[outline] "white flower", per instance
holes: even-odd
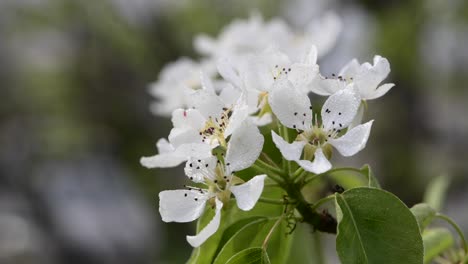
[[[200,72],[204,72],[210,77],[215,74],[215,68],[211,65],[205,62],[199,63],[187,58],[181,58],[165,66],[161,72],[158,81],[151,84],[149,90],[150,94],[157,98],[157,101],[152,103],[150,107],[151,111],[155,114],[163,116],[170,116],[173,111],[178,108],[188,108],[190,101],[190,96],[194,90],[200,89],[202,84],[200,77]]]
[[[370,100],[378,98],[387,93],[394,85],[393,83],[387,83],[379,86],[380,83],[387,77],[390,72],[390,66],[388,60],[380,56],[376,55],[373,61],[373,65],[367,62],[360,65],[356,59],[352,60],[342,68],[338,75],[331,78],[323,78],[325,77],[318,78],[312,87],[313,92],[320,95],[329,95],[333,94],[339,90],[343,89],[350,83],[354,83],[354,87],[357,91],[363,100]]]
[[[352,84],[346,88],[339,91],[329,97],[323,105],[321,113],[322,122],[320,126],[316,116],[314,125],[312,109],[309,99],[296,91],[289,81],[285,80],[279,83],[280,87],[273,90],[270,96],[270,104],[274,113],[284,126],[298,130],[299,134],[293,143],[288,143],[272,130],[272,137],[275,144],[282,154],[285,159],[295,161],[303,168],[307,171],[315,173],[322,173],[329,170],[332,166],[328,159],[331,154],[330,146],[334,147],[344,156],[352,156],[364,148],[368,139],[373,120],[348,130],[344,133],[341,131],[347,128],[355,116],[359,107],[361,100],[359,96],[354,90]]]
[[[263,110],[268,104],[268,94],[275,87],[275,83],[282,79],[288,79],[296,89],[306,96],[309,90],[309,86],[318,74],[318,65],[316,64],[317,56],[317,49],[312,45],[308,53],[301,62],[293,62],[284,54],[274,49],[269,49],[259,54],[246,57],[237,69],[228,59],[223,59],[218,62],[218,71],[224,79],[232,83],[246,95],[250,113],[253,114],[259,111],[263,114]],[[256,123],[267,123],[271,122],[271,116],[266,115],[265,122],[256,121]],[[256,118],[262,118],[262,115]]]
[[[215,216],[210,222],[201,232],[194,236],[187,236],[187,241],[194,247],[198,247],[214,234],[220,225],[221,211],[223,204],[229,202],[231,194],[236,198],[236,203],[241,210],[247,211],[252,209],[258,200],[263,190],[265,175],[257,175],[245,183],[239,178],[233,175],[237,171],[250,167],[259,156],[262,149],[264,140],[257,127],[247,122],[240,127],[232,135],[225,154],[222,155],[220,160],[213,156],[206,159],[191,159],[186,163],[185,171],[188,177],[196,182],[205,184],[207,189],[188,187],[188,190],[178,190],[164,191],[159,194],[160,202],[160,213],[163,221],[168,222],[189,222],[198,219],[204,211],[207,204],[215,209]]]
[[[233,106],[229,101],[226,105],[222,99],[213,92],[205,90],[200,90],[193,93],[191,97],[191,101],[192,109],[177,109],[173,112],[172,117],[173,128],[170,133],[168,139],[170,141],[162,140],[158,141],[158,148],[159,154],[149,157],[143,157],[140,161],[143,166],[150,168],[157,168],[174,167],[185,161],[190,157],[201,158],[208,158],[211,154],[211,149],[219,145],[226,147],[226,140],[244,121],[248,115],[248,110],[244,100],[241,97]]]

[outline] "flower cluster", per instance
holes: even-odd
[[[222,207],[234,199],[241,210],[251,210],[260,198],[268,173],[254,176],[246,182],[235,174],[252,166],[262,153],[264,138],[258,127],[267,125],[288,128],[297,132],[296,139],[284,138],[273,130],[264,129],[286,161],[293,161],[305,171],[318,175],[333,168],[330,159],[335,148],[342,156],[351,156],[364,149],[374,120],[363,123],[365,101],[378,98],[390,90],[394,84],[381,84],[390,72],[389,62],[381,56],[375,56],[373,63],[360,63],[354,59],[343,67],[338,74],[323,77],[317,64],[318,50],[315,44],[326,51],[334,44],[329,41],[328,47],[321,42],[319,37],[302,33],[301,42],[297,42],[298,37],[283,22],[276,20],[265,23],[256,15],[245,21],[236,21],[225,29],[217,40],[203,36],[196,39],[196,48],[208,56],[200,63],[187,59],[181,59],[164,69],[158,82],[153,85],[152,91],[160,100],[151,107],[155,113],[163,114],[171,113],[173,127],[166,139],[160,139],[157,143],[158,154],[140,159],[142,165],[149,168],[175,167],[186,161],[185,174],[197,187],[188,186],[180,190],[164,191],[160,193],[160,213],[164,222],[189,222],[198,219],[207,207],[215,210],[214,219],[196,235],[187,237],[188,243],[197,248],[220,227]],[[319,112],[314,113],[308,96],[328,96]],[[336,23],[322,30],[339,30]]]

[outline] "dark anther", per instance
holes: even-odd
[[[200,158],[198,161],[199,162],[201,162]]]
[[[342,127],[342,124],[340,122],[339,126]]]
[[[312,106],[310,106],[309,109],[312,110]]]
[[[195,201],[198,201],[198,198],[194,198]]]
[[[297,115],[299,113],[295,112],[294,115]]]
[[[339,112],[339,115],[341,115],[341,112]]]
[[[335,121],[332,121],[333,126],[335,123]]]
[[[288,68],[289,73],[291,70],[291,68]]]
[[[231,164],[229,163],[225,164],[228,166]]]
[[[306,115],[306,113],[303,113],[304,118]]]
[[[192,167],[192,163],[190,163],[189,166]]]
[[[190,180],[193,180],[193,177],[190,177]]]
[[[187,197],[187,193],[185,193],[184,196]]]
[[[205,163],[205,167],[208,167],[210,165],[206,164]]]
[[[225,107],[221,108],[225,111],[229,109]]]
[[[198,165],[196,169],[200,169],[200,167]]]
[[[217,183],[219,181],[215,180],[214,179],[214,183]]]
[[[296,125],[293,125],[293,128],[296,128]]]

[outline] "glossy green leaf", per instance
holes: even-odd
[[[226,263],[227,264],[247,264],[245,263],[252,264],[269,264],[270,262],[269,258],[266,252],[260,247],[252,247],[254,248],[249,248],[242,251],[241,251],[230,258]]]
[[[279,218],[271,218],[269,219],[259,219],[252,222],[239,229],[237,233],[234,234],[219,252],[214,262],[216,264],[226,263],[232,256],[248,248],[255,247],[261,247],[265,239],[275,223]],[[273,263],[284,263],[287,259],[292,239],[292,235],[286,235],[286,224],[283,220],[276,228],[268,243],[268,251]]]
[[[348,190],[341,194],[336,195],[336,202],[338,226],[338,230],[336,246],[339,257],[342,263],[355,263],[418,264],[423,262],[423,244],[417,221],[405,204],[392,194],[383,190],[372,188],[361,187]]]
[[[423,231],[430,223],[436,215],[436,211],[431,207],[428,204],[422,203],[414,205],[411,209],[410,209],[417,221],[421,231]]]
[[[432,228],[424,231],[422,236],[424,244],[424,263],[429,263],[436,257],[446,250],[450,248],[454,245],[454,239],[452,233],[448,229],[444,228]]]
[[[425,192],[423,201],[428,204],[437,211],[441,211],[444,203],[447,190],[450,182],[450,178],[445,175],[441,175],[431,180],[427,187]]]

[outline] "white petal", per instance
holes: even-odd
[[[309,89],[312,92],[319,95],[326,96],[331,95],[335,93],[340,90],[344,89],[346,86],[346,82],[342,81],[338,79],[329,79],[322,76],[318,76],[318,77],[314,79],[314,81],[310,84]]]
[[[230,139],[228,144],[225,162],[227,169],[227,175],[234,171],[238,171],[250,167],[254,163],[259,156],[261,152],[263,147],[264,139],[258,128],[252,124],[248,122],[244,122],[232,135]]]
[[[348,79],[352,78],[354,79],[360,69],[360,65],[357,59],[353,59],[345,65],[340,71],[338,75],[338,76],[342,76],[343,78]]]
[[[240,90],[235,88],[230,84],[229,83],[225,85],[224,85],[219,95],[219,98],[223,101],[224,105],[228,106],[230,105],[234,105],[237,101],[241,95],[241,91]]]
[[[230,118],[229,117],[229,122],[224,133],[224,136],[227,137],[233,133],[240,125],[242,125],[247,118],[249,114],[249,110],[247,104],[243,103],[241,98],[232,110],[232,114]]]
[[[331,163],[328,160],[323,153],[322,149],[318,148],[315,152],[314,154],[314,158],[313,162],[312,162],[308,160],[300,160],[296,162],[304,169],[304,170],[318,174],[323,173],[331,169],[332,167]]]
[[[361,124],[364,115],[365,107],[364,103],[361,102],[361,103],[355,116],[350,124],[349,123],[348,130],[349,130]]]
[[[380,56],[374,56],[374,66],[367,63],[364,63],[355,78],[355,83],[356,87],[364,97],[368,97],[372,95],[375,91],[378,85],[387,77],[390,72],[390,65],[387,59]]]
[[[209,198],[205,192],[198,191],[194,190],[171,190],[167,191],[163,191],[159,193],[159,209],[163,222],[190,222],[195,220],[200,217],[204,210],[207,199]]]
[[[202,143],[202,136],[198,133],[200,133],[199,130],[194,129],[190,127],[185,127],[187,128],[172,128],[170,132],[168,138],[173,147],[177,149],[180,146],[184,144],[198,143]]]
[[[165,153],[169,153],[174,151],[176,149],[164,138],[160,138],[157,142],[156,144],[158,151],[159,154]]]
[[[217,68],[219,73],[226,81],[231,82],[234,86],[238,87],[242,87],[242,82],[239,76],[239,75],[234,68],[231,62],[226,58],[223,58],[217,61]]]
[[[211,79],[205,72],[201,71],[200,74],[200,78],[202,89],[213,93],[215,92],[213,83]]]
[[[332,145],[339,151],[341,155],[346,156],[351,156],[355,154],[364,148],[367,142],[370,132],[373,120],[364,124],[357,126],[350,130],[343,136],[337,139],[331,139],[327,141]]]
[[[273,112],[283,125],[287,127],[303,130],[311,127],[312,119],[311,103],[307,95],[298,92],[288,80],[283,79],[275,82],[273,90],[269,94],[269,102]]]
[[[387,83],[378,87],[372,94],[368,95],[367,95],[362,99],[369,100],[370,100],[378,98],[386,94],[394,85],[393,83]]]
[[[322,108],[321,113],[323,124],[326,131],[333,129],[342,129],[347,127],[351,122],[355,116],[361,102],[359,96],[354,89],[346,87],[348,88],[339,91],[329,97],[324,104]]]
[[[212,91],[204,90],[197,90],[190,96],[190,100],[191,104],[190,106],[199,111],[201,115],[203,115],[206,120],[210,117],[220,117],[223,110],[224,104],[220,98]]]
[[[278,135],[272,130],[271,133],[273,141],[278,149],[279,149],[283,157],[287,160],[291,161],[295,161],[299,160],[306,142],[302,141],[294,141],[294,142],[290,144],[283,139],[283,138]]]
[[[205,119],[201,113],[197,110],[193,109],[177,109],[173,111],[172,116],[172,121],[174,128],[183,128],[190,127],[196,129],[200,129],[205,123]]]
[[[207,158],[211,156],[211,150],[213,146],[203,143],[192,143],[188,144],[183,144],[176,149],[175,153],[179,156],[190,157],[199,158],[204,159],[202,158]]]
[[[292,83],[295,88],[305,93],[307,93],[307,88],[315,78],[317,76],[318,72],[318,66],[316,65],[312,65],[302,64],[296,63],[291,66],[291,71],[287,74],[288,80]]]
[[[306,64],[312,65],[316,65],[317,61],[317,49],[315,45],[312,45],[308,53],[305,61],[303,62]]]
[[[142,157],[140,160],[141,165],[147,168],[165,168],[176,167],[187,159],[186,157],[177,155],[175,152],[170,152],[168,153],[163,153],[148,157]]]
[[[234,196],[235,196],[238,207],[242,210],[247,211],[251,210],[257,202],[263,190],[264,184],[264,180],[266,176],[265,174],[261,175],[258,175],[254,177],[246,183],[240,185],[232,186],[230,189]]]
[[[211,55],[213,52],[217,50],[217,46],[216,41],[212,38],[206,35],[202,34],[200,34],[194,38],[194,47],[196,51],[204,55]]]
[[[211,236],[216,232],[219,227],[220,223],[221,215],[221,208],[223,207],[223,203],[216,198],[216,204],[215,215],[211,221],[196,235],[194,236],[186,236],[187,240],[191,246],[195,247],[199,247],[202,244]]]
[[[206,177],[207,178],[214,181],[215,175],[214,171],[216,167],[217,161],[216,157],[212,156],[204,159],[200,158],[190,158],[187,162],[184,171],[187,177],[191,180],[195,182],[200,183],[205,182]]]
[[[269,124],[273,121],[271,113],[267,113],[262,116],[263,117],[254,116],[250,116],[250,122],[251,120],[253,124],[257,126],[264,126]]]

